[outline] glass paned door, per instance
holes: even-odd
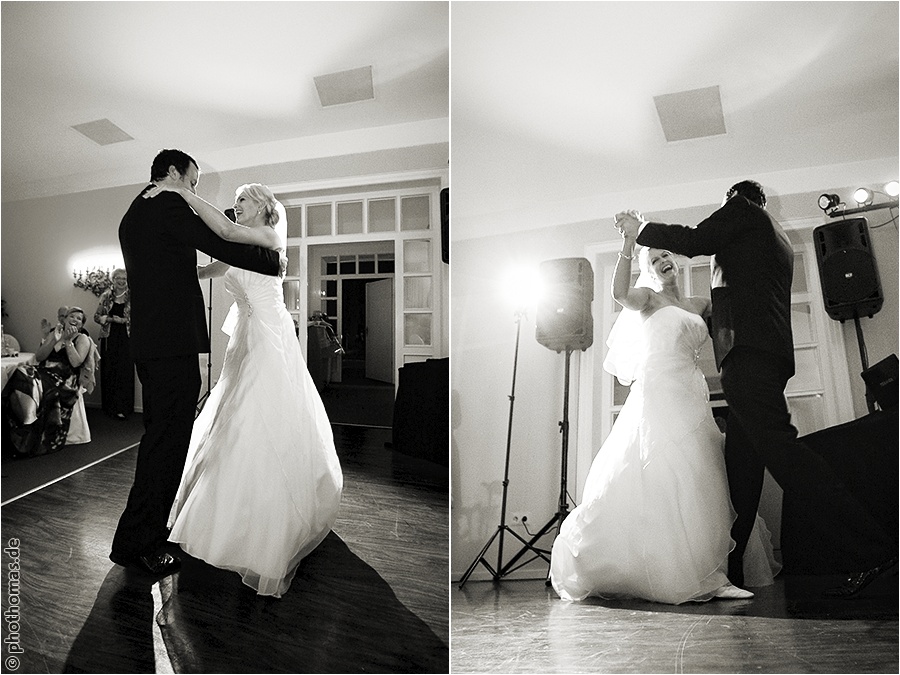
[[[433,343],[433,298],[431,290],[433,285],[432,256],[433,242],[429,239],[408,239],[403,241],[403,340],[404,347],[430,347]]]

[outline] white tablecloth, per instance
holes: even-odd
[[[10,357],[2,357],[2,384],[0,384],[0,390],[6,387],[9,378],[14,370],[21,364],[37,364],[34,353],[21,352],[18,356]]]

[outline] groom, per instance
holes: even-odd
[[[209,352],[209,342],[203,298],[197,272],[197,249],[230,265],[276,277],[280,268],[279,252],[254,246],[227,242],[214,235],[179,195],[167,191],[150,200],[140,196],[155,184],[182,186],[195,193],[200,171],[195,159],[177,149],[160,150],[151,167],[150,184],[133,200],[119,227],[119,237],[131,292],[131,350],[142,386],[145,434],[141,438],[133,484],[113,540],[109,558],[115,563],[136,568],[154,575],[170,574],[178,569],[178,559],[160,549],[168,539],[167,521],[185,463],[201,385],[198,354]]]
[[[747,179],[730,187],[720,208],[694,228],[646,222],[636,211],[616,214],[616,227],[637,235],[638,244],[689,256],[711,255],[712,335],[715,357],[729,411],[725,445],[725,457],[732,502],[738,516],[731,530],[736,545],[729,557],[729,578],[736,586],[743,586],[743,556],[756,516],[766,467],[783,489],[795,495],[835,529],[835,543],[857,571],[843,585],[826,593],[835,597],[851,597],[881,574],[896,566],[896,543],[846,488],[824,460],[798,439],[798,432],[792,424],[783,391],[795,370],[791,326],[791,292],[793,257],[792,246],[778,222],[765,210],[766,198],[761,185]]]

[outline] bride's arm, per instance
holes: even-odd
[[[631,262],[634,257],[635,240],[634,236],[625,235],[623,241],[623,249],[619,254],[613,278],[612,295],[615,301],[625,308],[640,312],[649,302],[651,290],[647,288],[631,288]]]
[[[270,249],[276,249],[282,247],[273,228],[250,228],[235,224],[220,210],[191,191],[184,188],[166,185],[158,185],[145,194],[145,198],[151,198],[163,191],[169,191],[178,193],[206,224],[208,228],[221,238],[233,242],[255,245]]]

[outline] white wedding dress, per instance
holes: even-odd
[[[172,513],[171,541],[178,542],[184,551],[215,566],[238,572],[245,583],[262,595],[280,596],[288,589],[299,564],[329,533],[339,510],[343,481],[328,417],[304,362],[293,322],[284,305],[281,279],[231,267],[224,276],[227,291],[236,299],[222,329],[230,335],[221,375],[194,425],[186,465]]]
[[[560,598],[578,601],[590,595],[611,598],[629,597],[674,604],[709,599],[726,581],[727,557],[734,544],[729,533],[735,515],[730,502],[723,452],[723,437],[710,412],[708,387],[697,363],[700,348],[709,337],[702,317],[672,305],[659,309],[642,324],[642,343],[632,345],[640,356],[629,395],[609,435],[593,461],[585,485],[582,503],[567,516],[552,547],[551,581]],[[771,585],[773,574],[779,568],[772,555],[770,537],[760,517],[745,556],[746,586]]]

